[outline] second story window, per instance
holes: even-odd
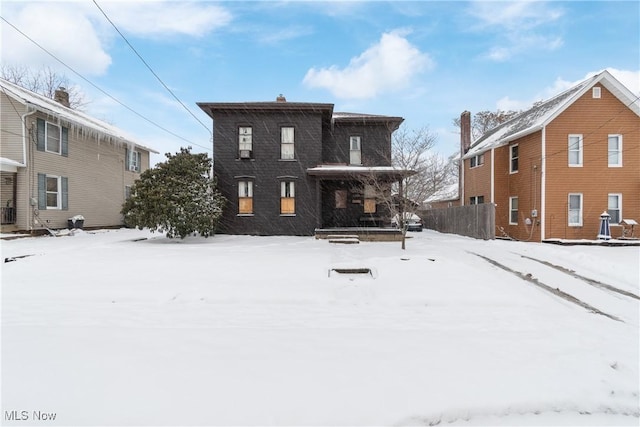
[[[61,150],[61,132],[60,127],[54,124],[47,122],[46,127],[46,151],[58,154],[60,154]]]
[[[568,140],[568,165],[571,167],[581,167],[583,163],[583,140],[582,135],[577,135],[569,135]]]
[[[238,181],[238,214],[253,214],[253,181]]]
[[[350,165],[362,165],[361,158],[361,136],[350,136]]]
[[[519,166],[519,159],[518,146],[517,144],[509,147],[510,159],[510,173],[513,173],[518,172]]]
[[[286,160],[290,160],[294,159],[295,152],[294,149],[294,127],[281,127],[281,159]]]
[[[608,167],[622,167],[622,135],[608,135]]]
[[[484,154],[480,154],[470,158],[470,167],[473,168],[480,166],[484,164]]]
[[[133,172],[140,172],[141,162],[141,153],[137,151],[133,150],[126,149],[126,170]]]
[[[239,158],[252,158],[252,127],[239,127]]]
[[[36,121],[37,123],[37,150],[57,154],[64,156],[68,156],[68,128],[52,123],[46,121],[38,118]]]

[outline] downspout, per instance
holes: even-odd
[[[495,150],[493,147],[491,150],[491,159],[490,180],[490,196],[491,200],[490,200],[495,206],[495,187],[494,183],[495,169]]]
[[[27,207],[25,211],[27,218],[26,224],[29,230],[33,230],[33,211],[31,208],[31,199],[32,195],[31,191],[32,187],[32,174],[27,167],[27,127],[26,118],[30,115],[34,114],[38,111],[34,110],[21,115],[22,127],[22,138],[23,160],[23,165],[25,168],[26,181],[27,199]],[[16,218],[17,220],[18,208],[17,199],[15,204],[16,214]]]
[[[22,125],[22,144],[23,164],[20,166],[26,167],[27,165],[26,148],[26,132],[27,134],[26,117],[28,116],[36,113],[36,110],[23,114],[21,117]]]
[[[542,127],[541,148],[541,154],[540,193],[541,191],[540,206],[539,218],[540,224],[540,241],[542,241],[546,238],[545,224],[546,196],[546,126]]]

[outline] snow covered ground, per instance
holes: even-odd
[[[639,330],[640,247],[565,246],[503,241],[484,241],[427,231],[412,234],[404,252],[396,242],[338,245],[308,237],[217,236],[207,239],[170,240],[143,230],[78,231],[74,236],[25,238],[1,242],[2,259],[15,257],[15,261],[2,263],[1,395],[3,425],[394,425],[638,425],[640,421]],[[370,269],[370,274],[341,274],[332,269]]]

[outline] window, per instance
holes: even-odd
[[[518,223],[518,197],[510,197],[509,200],[509,211],[510,209],[509,224],[512,225],[517,225]]]
[[[601,88],[597,86],[592,88],[592,98],[597,99],[601,98]]]
[[[61,132],[60,127],[54,124],[47,122],[46,125],[46,146],[45,151],[60,154],[61,152]]]
[[[57,125],[38,118],[36,121],[37,125],[37,150],[57,154],[64,156],[68,156],[68,128]]]
[[[582,206],[583,202],[581,193],[570,193],[568,196],[568,226],[582,226]]]
[[[471,196],[470,199],[470,205],[481,204],[485,203],[484,202],[484,196]]]
[[[38,173],[38,210],[68,210],[68,178],[66,177]]]
[[[238,186],[238,213],[248,215],[253,214],[253,181],[239,181]]]
[[[355,165],[361,165],[361,136],[350,136],[350,164]]]
[[[239,127],[239,158],[252,158],[252,127]]]
[[[365,184],[364,191],[364,213],[376,213],[376,200],[375,187],[369,184]]]
[[[519,157],[518,150],[518,145],[516,144],[509,147],[510,155],[510,173],[513,173],[518,172],[519,165],[518,162]]]
[[[125,200],[129,199],[130,198],[132,193],[131,192],[131,186],[127,186],[129,185],[125,186]]]
[[[290,181],[281,181],[281,214],[295,214],[295,199],[294,182]]]
[[[484,154],[480,154],[470,158],[470,167],[472,168],[480,166],[484,164]]]
[[[341,209],[345,209],[347,206],[347,190],[336,190],[335,193],[335,208]]]
[[[608,167],[622,167],[622,135],[608,135]]]
[[[568,165],[571,167],[581,167],[583,163],[583,139],[582,135],[574,135],[568,135]]]
[[[619,224],[622,220],[621,210],[622,208],[622,194],[608,194],[608,207],[607,211],[610,216],[610,224]]]
[[[141,153],[137,151],[126,149],[126,170],[134,172],[140,172],[141,162]]]
[[[294,127],[281,127],[281,159],[286,160],[290,160],[294,159]]]

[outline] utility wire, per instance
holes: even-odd
[[[200,120],[174,93],[162,80],[157,74],[128,40],[106,13],[99,5],[96,0],[93,0],[93,2],[107,20],[141,61],[160,83],[173,97],[196,121],[198,121],[211,135],[212,133],[211,129]]]
[[[141,114],[125,104],[92,82],[68,65],[22,31],[1,15],[0,19],[6,23],[23,36],[50,56],[68,69],[76,75],[99,91],[125,108],[144,120],[162,130],[188,143],[202,148],[209,151],[213,151],[210,147],[206,147],[191,141],[169,130],[164,127]]]

